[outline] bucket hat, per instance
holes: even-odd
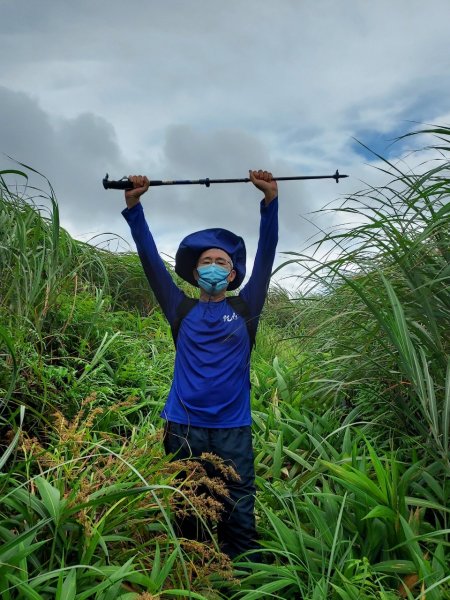
[[[194,286],[199,287],[194,277],[193,272],[196,267],[200,255],[206,250],[213,248],[217,248],[226,252],[230,257],[233,263],[233,268],[236,272],[236,277],[228,286],[227,290],[233,290],[238,288],[244,279],[246,270],[246,250],[244,240],[240,237],[228,230],[219,228],[212,228],[195,232],[190,234],[183,239],[180,244],[175,257],[175,272],[183,279]]]

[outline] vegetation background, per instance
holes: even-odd
[[[232,565],[214,543],[204,545],[176,538],[171,523],[175,511],[195,511],[210,524],[220,517],[220,490],[214,480],[206,481],[216,499],[210,500],[200,492],[206,477],[201,462],[169,461],[162,450],[159,412],[170,387],[174,352],[169,329],[150,292],[136,253],[116,254],[75,240],[59,226],[58,204],[49,183],[47,202],[39,206],[33,190],[7,187],[10,175],[26,178],[30,168],[0,172],[0,595],[1,599],[122,600],[179,598],[286,599],[396,599],[437,600],[450,598],[450,466],[449,443],[450,417],[450,212],[449,127],[434,126],[416,133],[427,139],[429,161],[416,173],[400,171],[396,165],[383,162],[390,181],[379,189],[366,189],[327,210],[349,217],[352,227],[320,233],[308,252],[292,252],[286,262],[296,262],[306,270],[301,297],[292,298],[282,288],[270,290],[252,361],[252,395],[257,483],[257,518],[265,562],[254,565],[250,555]]]

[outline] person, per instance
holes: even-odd
[[[269,171],[249,171],[250,182],[265,195],[260,204],[260,227],[258,244],[251,275],[238,294],[240,301],[246,308],[246,313],[237,309],[226,292],[238,289],[244,281],[246,270],[246,252],[244,239],[226,229],[216,228],[193,232],[182,240],[175,257],[175,271],[180,277],[200,290],[199,299],[180,321],[179,308],[186,296],[176,284],[160,257],[146,220],[140,199],[150,186],[146,176],[129,176],[134,188],[125,192],[126,207],[122,213],[129,225],[147,279],[173,331],[178,327],[173,380],[161,417],[165,420],[164,447],[167,454],[174,454],[176,458],[198,458],[204,453],[212,453],[233,467],[240,479],[226,481],[229,496],[223,498],[223,511],[217,526],[219,548],[232,559],[249,550],[252,560],[259,560],[254,508],[256,490],[251,428],[250,383],[250,355],[260,316],[267,295],[278,238],[278,185]],[[187,516],[178,523],[180,536],[205,541],[204,531],[196,519]]]

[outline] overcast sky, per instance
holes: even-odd
[[[394,161],[406,152],[405,144],[390,145],[394,137],[418,128],[413,122],[449,124],[450,71],[449,0],[127,0],[0,0],[0,170],[18,167],[8,156],[41,172],[50,180],[59,201],[63,225],[74,236],[84,240],[108,231],[131,241],[128,227],[120,213],[124,205],[122,192],[103,190],[101,181],[107,171],[113,180],[132,173],[143,173],[154,179],[181,179],[246,177],[249,169],[268,169],[278,176],[347,173],[351,176],[336,185],[334,181],[280,183],[280,238],[276,265],[283,261],[285,251],[301,251],[312,232],[311,217],[323,228],[332,224],[326,216],[312,217],[311,212],[381,179],[372,165],[377,161],[356,142],[355,138]],[[143,199],[147,219],[160,251],[173,256],[182,237],[195,230],[217,226],[229,228],[246,239],[250,264],[257,244],[260,193],[250,184],[153,188]]]

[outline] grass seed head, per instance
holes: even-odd
[[[227,465],[223,459],[212,453],[206,452],[202,453],[200,458],[211,463],[214,467],[225,479],[229,479],[233,481],[240,481],[241,478],[234,468],[230,465]]]

